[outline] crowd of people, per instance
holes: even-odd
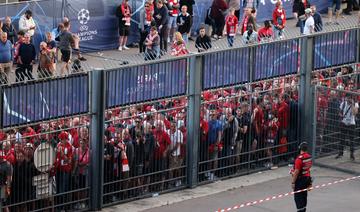
[[[296,153],[298,141],[298,76],[289,76],[226,89],[203,91],[200,117],[199,162],[199,181],[206,181],[238,174],[251,169],[273,169],[284,163],[290,162]],[[104,204],[181,187],[186,185],[187,106],[187,97],[179,97],[156,102],[111,109],[105,113],[104,156]],[[85,202],[78,201],[87,197],[89,182],[89,169],[91,154],[89,132],[90,120],[88,116],[69,118],[0,131],[1,150],[0,154],[1,186],[5,189],[6,203],[10,210],[30,210],[35,207],[45,207],[78,200],[77,204],[60,207],[81,209],[86,207]],[[354,128],[359,125],[358,107],[359,97],[340,96],[325,92],[318,99],[318,123],[326,119],[323,132],[339,130],[348,136],[355,136],[360,132]],[[57,194],[56,198],[47,198],[37,199],[36,188],[33,183],[33,178],[44,173],[36,167],[34,151],[43,143],[50,145],[55,154],[55,159],[46,173],[53,186],[51,195]],[[352,67],[344,67],[340,69],[331,69],[314,72],[313,81],[327,87],[340,90],[358,91],[358,75],[349,75],[355,73]],[[336,116],[351,104],[350,123],[344,123],[344,128],[331,128],[335,124],[329,120],[343,120]],[[336,150],[341,158],[344,149],[339,147],[339,141],[331,141],[336,143]],[[340,147],[350,145],[352,153],[356,143],[341,142]],[[32,201],[22,204],[17,204],[28,200]],[[346,121],[346,112],[342,117]]]
[[[199,161],[199,180],[204,181],[234,175],[250,168],[275,168],[278,163],[290,161],[296,152],[298,133],[298,77],[283,77],[276,79],[258,82],[252,85],[241,86],[220,90],[203,92],[200,120]],[[187,97],[183,97],[113,109],[105,113],[104,156],[104,204],[170,189],[184,186],[186,181],[187,109]],[[89,132],[90,118],[84,117],[67,118],[8,130],[0,131],[1,152],[0,150],[1,189],[4,193],[5,205],[11,205],[7,209],[13,211],[32,210],[42,204],[44,207],[74,201],[74,209],[86,209],[85,202],[77,201],[88,197],[89,169],[91,154]],[[256,22],[257,1],[245,1],[244,16],[240,19],[240,0],[234,1],[214,0],[211,8],[208,13],[207,21],[212,27],[211,37],[207,35],[205,26],[201,26],[195,45],[200,53],[212,48],[212,39],[220,39],[226,35],[229,46],[233,46],[235,36],[240,33],[245,43],[252,43],[277,38],[281,39],[286,25],[286,15],[281,2],[277,2],[271,20],[265,22],[263,27],[259,29]],[[146,52],[145,60],[152,60],[160,57],[171,43],[171,56],[188,55],[187,45],[190,39],[194,0],[159,0],[155,3],[151,0],[147,0],[141,18],[141,37],[140,52]],[[15,30],[9,17],[1,22],[0,63],[1,83],[6,83],[8,73],[12,68],[12,63],[16,64],[16,79],[20,81],[33,79],[32,71],[37,55],[32,39],[36,28],[31,11],[26,11],[19,21],[19,31]],[[79,38],[70,31],[70,21],[65,17],[58,29],[59,35],[55,38],[49,31],[45,41],[40,43],[39,67],[42,77],[51,76],[54,72],[59,51],[61,55],[63,75],[69,71],[72,48],[78,50],[78,60],[84,60],[79,51]],[[49,144],[55,153],[55,159],[47,173],[54,189],[50,195],[65,193],[54,199],[49,198],[41,199],[41,203],[35,201],[37,197],[36,188],[33,183],[33,178],[43,173],[35,166],[35,150],[43,143]],[[342,75],[351,73],[351,68],[346,67],[339,70],[331,69],[314,74],[313,80],[323,85],[340,90],[357,90],[356,79]],[[321,16],[317,14],[315,6],[311,6],[307,1],[296,1],[299,5],[293,7],[302,34],[309,34],[322,30]],[[128,0],[124,0],[115,13],[119,19],[119,51],[127,50],[127,37],[130,32],[131,9]],[[338,99],[339,105],[330,108],[338,108],[342,114],[343,122],[347,129],[360,123],[354,117],[358,115],[358,100],[346,97]],[[330,101],[336,99],[325,95],[320,97],[318,120],[322,114],[335,114],[335,112],[325,113],[321,110],[329,110]],[[343,132],[351,138],[355,135],[348,130]],[[64,204],[63,209],[71,207]],[[339,158],[343,150],[339,149]],[[74,193],[66,193],[77,189]]]
[[[350,150],[350,159],[355,161],[355,147],[360,146],[359,136],[360,138],[360,120],[359,109],[360,95],[356,95],[360,90],[358,71],[358,67],[354,68],[350,66],[337,69],[331,69],[317,72],[314,77],[314,82],[323,87],[318,91],[317,114],[317,122],[319,138],[317,141],[318,148],[317,150],[319,155],[331,152],[337,152],[338,154],[336,158],[341,158],[343,155],[345,146],[349,146]]]
[[[70,21],[66,16],[60,24],[59,24],[55,35],[51,32],[46,32],[46,36],[45,40],[41,41],[39,45],[39,51],[35,45],[34,38],[35,32],[37,28],[36,23],[32,16],[32,10],[28,10],[19,18],[18,29],[15,28],[10,17],[5,17],[4,21],[0,20],[0,34],[1,38],[0,45],[0,84],[8,84],[10,73],[15,69],[16,82],[23,82],[25,79],[30,80],[34,80],[33,72],[34,66],[37,66],[37,73],[39,79],[51,77],[56,74],[56,69],[57,63],[60,63],[60,74],[63,75],[70,73],[70,71],[77,72],[81,69],[79,61],[87,61],[80,53],[80,40],[78,36],[70,31]],[[77,53],[77,59],[71,61],[72,52]],[[69,67],[72,62],[73,66]]]
[[[144,60],[154,60],[169,52],[173,56],[179,56],[189,54],[189,40],[194,40],[196,49],[201,53],[213,47],[213,42],[226,36],[229,48],[233,46],[236,39],[240,35],[240,42],[248,44],[284,38],[284,31],[287,25],[287,15],[280,0],[276,2],[272,15],[264,23],[261,28],[256,20],[259,3],[255,1],[245,0],[213,0],[202,22],[206,23],[195,30],[192,26],[195,0],[146,0],[140,14],[140,20],[138,26],[140,32],[139,51],[144,54]],[[86,60],[80,53],[80,39],[76,34],[71,32],[69,20],[66,16],[59,25],[56,34],[48,32],[44,41],[40,43],[39,48],[34,46],[33,38],[37,29],[36,22],[32,17],[32,13],[29,9],[20,17],[18,30],[13,25],[9,16],[0,21],[0,32],[1,36],[0,49],[0,84],[6,84],[9,80],[9,74],[15,65],[16,81],[33,80],[33,67],[37,63],[38,78],[50,77],[55,74],[58,62],[60,65],[60,74],[64,75],[72,71],[81,71],[81,61]],[[300,28],[300,33],[306,35],[321,31],[323,27],[322,18],[315,6],[306,0],[294,0],[293,5],[293,15],[298,20],[296,25]],[[125,0],[115,9],[119,24],[119,51],[128,50],[128,37],[131,32],[131,25],[135,23],[131,21],[133,9],[129,4],[129,0]],[[337,17],[341,14],[339,4],[336,0],[336,10],[335,22],[333,18],[333,2],[329,6],[329,23],[337,23]],[[355,1],[348,1],[348,7],[343,11],[348,15],[353,10],[358,10]],[[193,31],[199,31],[197,38],[191,36]],[[71,60],[73,52],[77,55],[78,59]],[[206,30],[208,25],[211,30]],[[73,66],[69,67],[72,60]]]
[[[168,52],[168,43],[170,43],[170,54],[174,56],[184,55],[189,52],[187,49],[189,40],[193,40],[190,33],[195,30],[199,30],[198,36],[195,40],[195,46],[198,51],[202,52],[212,47],[212,40],[217,40],[226,36],[230,48],[234,45],[234,40],[237,35],[241,35],[241,41],[244,43],[255,43],[263,41],[268,41],[283,38],[287,17],[281,1],[277,2],[273,11],[272,17],[265,21],[263,27],[259,27],[256,19],[258,3],[255,1],[225,0],[213,0],[211,7],[207,11],[204,23],[199,29],[192,29],[194,0],[146,0],[143,8],[141,12],[139,26],[140,32],[139,51],[145,55],[145,60],[150,60],[155,59]],[[316,10],[316,5],[311,5],[307,0],[295,1],[293,9],[294,15],[298,20],[297,26],[299,26],[301,34],[308,35],[312,33],[321,31],[323,27],[321,15]],[[127,41],[130,31],[132,10],[127,0],[123,0],[117,9],[116,15],[119,20],[119,51],[128,50]],[[206,25],[210,26],[211,31],[206,32]],[[243,8],[243,12],[239,11]]]

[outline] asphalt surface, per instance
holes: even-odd
[[[200,211],[208,211],[213,212],[219,209],[224,209],[245,203],[267,198],[276,195],[286,193],[291,191],[289,177],[282,178],[262,183],[242,188],[236,189],[200,198],[185,201],[166,206],[146,210],[146,212],[163,212]],[[316,189],[309,192],[308,203],[308,211],[315,212],[355,212],[360,211],[360,180],[358,179],[334,185],[320,189]],[[287,212],[296,211],[293,196],[288,196],[283,198],[274,200],[232,211],[247,212]],[[325,169],[321,169],[315,173],[315,185],[331,182],[353,176],[344,173]]]
[[[138,48],[130,48],[130,50],[123,51],[113,50],[97,52],[90,53],[84,55],[88,60],[87,62],[83,62],[83,68],[88,71],[95,69],[109,69],[118,68],[124,65],[123,62],[125,61],[131,64],[135,64],[139,65],[144,63],[144,56],[140,54]],[[349,28],[357,27],[359,22],[358,16],[357,12],[352,12],[354,13],[350,16],[345,15],[338,19],[338,24],[326,24],[328,21],[326,15],[322,15],[324,26],[322,32],[329,32]],[[287,22],[284,34],[284,39],[289,39],[294,38],[300,36],[300,28],[296,27],[296,21],[292,19],[287,21]],[[212,46],[214,47],[210,50],[213,51],[224,49],[228,49],[227,39],[223,39],[217,40],[213,40]],[[238,47],[245,46],[240,35],[236,35],[234,43],[234,48]],[[193,41],[189,41],[187,46],[191,54],[197,52]],[[175,57],[168,54],[161,57],[164,59],[174,58]],[[257,23],[258,27],[262,27],[263,23]],[[132,33],[138,33],[137,31]],[[170,49],[170,43],[168,47]]]

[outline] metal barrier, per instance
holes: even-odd
[[[2,91],[1,95],[3,104],[2,107],[1,126],[5,128],[42,121],[44,121],[61,117],[85,113],[89,111],[89,81],[88,74],[79,74],[64,78],[52,79],[34,82],[30,82],[25,84],[18,84],[2,87]]]
[[[224,51],[205,55],[204,58],[203,86],[203,89],[208,89],[221,87],[239,84],[251,81],[250,80],[249,71],[250,48],[242,48],[232,51]]]
[[[30,125],[17,130],[11,129],[0,133],[2,142],[1,167],[6,169],[12,166],[13,172],[9,172],[5,171],[1,176],[13,178],[9,181],[8,187],[1,185],[2,192],[7,196],[1,209],[7,209],[10,211],[46,211],[75,209],[79,211],[89,209],[89,185],[90,172],[89,167],[91,156],[91,152],[89,148],[90,141],[89,132],[89,116],[78,116],[76,117],[63,119],[46,122],[36,125]]]
[[[105,125],[104,164],[103,205],[109,205],[154,195],[183,188],[187,186],[186,163],[186,131],[187,109],[186,105],[187,101],[187,97],[185,97],[151,103],[147,103],[143,105],[132,105],[121,108],[112,109],[107,111]]]
[[[21,136],[28,135],[20,129],[27,125],[35,128],[48,118],[46,123],[59,122],[64,125],[61,120],[73,120],[83,112],[86,116],[84,125],[89,128],[90,138],[89,186],[81,187],[62,187],[57,184],[57,193],[50,195],[54,203],[45,203],[49,195],[38,200],[34,189],[30,191],[31,195],[15,202],[6,202],[5,207],[26,207],[30,210],[70,209],[75,210],[98,210],[106,206],[188,187],[194,187],[200,183],[271,168],[271,163],[277,165],[285,165],[295,156],[297,143],[305,140],[309,141],[313,133],[304,133],[300,125],[307,125],[313,111],[313,98],[307,90],[311,84],[311,75],[318,72],[312,72],[316,35],[306,37],[266,44],[253,45],[246,48],[242,47],[214,52],[208,52],[181,57],[147,62],[137,67],[130,64],[119,69],[103,70],[95,70],[66,78],[0,87],[2,98],[0,108],[3,113],[2,117],[6,134],[15,135],[14,141]],[[5,96],[19,106],[19,111],[8,112],[4,99]],[[76,180],[69,179],[68,174],[56,177],[67,186]],[[65,109],[56,113],[46,107],[50,102],[54,108],[69,106]],[[240,136],[235,136],[233,123],[239,119]],[[68,131],[71,135],[71,129],[82,127],[70,125],[58,129]],[[30,121],[19,121],[19,114],[25,114]],[[238,56],[245,54],[250,58],[240,62]],[[58,130],[50,129],[48,133],[57,135]],[[273,54],[273,49],[279,49],[283,54]],[[54,90],[60,92],[58,96],[51,96]],[[10,195],[20,195],[19,191],[12,191]],[[212,61],[217,61],[221,64],[216,68]],[[61,153],[63,148],[55,147],[56,151]],[[279,108],[278,113],[268,108]],[[31,141],[25,141],[21,144],[25,146]],[[35,133],[27,136],[33,137],[39,135]],[[13,96],[11,92],[21,94]],[[268,61],[268,66],[261,61]],[[23,92],[31,94],[22,96]],[[60,144],[55,138],[55,143]]]
[[[273,169],[292,161],[297,151],[296,147],[298,142],[298,106],[297,97],[298,81],[296,76],[280,79],[266,81],[264,84],[254,84],[246,85],[235,88],[224,89],[215,91],[207,91],[203,93],[200,127],[199,170],[198,174],[200,182],[212,181],[221,178],[253,172],[266,169]]]
[[[352,29],[350,30],[345,30],[328,34],[323,34],[315,36],[314,45],[314,69],[318,69],[350,63],[354,63],[357,59],[358,53],[357,45],[359,41],[358,38],[358,29]]]
[[[355,150],[359,149],[360,145],[360,135],[359,102],[360,96],[358,92],[360,88],[359,83],[359,73],[356,68],[354,73],[348,73],[348,67],[344,67],[338,70],[338,76],[334,78],[326,78],[321,80],[319,84],[315,88],[315,97],[316,101],[315,110],[316,111],[314,119],[315,123],[315,145],[314,153],[317,158],[317,163],[323,166],[340,170],[351,173],[358,173],[359,167],[358,163],[354,162],[355,158],[359,158],[359,154]],[[349,151],[345,149],[349,146]],[[331,70],[335,72],[337,70]]]

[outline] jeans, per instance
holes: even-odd
[[[300,33],[303,34],[304,33],[305,21],[299,20]]]
[[[227,36],[227,42],[228,40],[229,47],[233,47],[234,40],[234,36]]]
[[[277,39],[281,36],[283,35],[283,29],[280,29],[276,27],[273,28],[274,34],[275,39]]]
[[[183,34],[182,35],[183,39],[186,44],[188,43],[188,35],[189,34],[185,33]]]
[[[167,52],[168,46],[167,39],[168,41],[168,35],[169,37],[168,32],[169,34],[167,26],[163,26],[160,30],[159,34],[160,38],[160,47],[161,51]]]

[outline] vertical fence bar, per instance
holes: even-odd
[[[314,146],[313,144],[311,155],[312,153],[314,163],[317,157],[316,155],[316,151],[317,133],[317,115],[316,110],[317,112],[318,96],[318,86],[312,86],[312,91],[314,102],[313,106],[312,127],[312,139]]]
[[[357,44],[356,53],[356,62],[360,62],[360,29],[359,27],[356,31],[356,46]]]
[[[105,78],[105,72],[101,70],[94,70],[90,72],[90,81],[89,90],[90,94],[91,128],[91,138],[91,151],[90,180],[90,210],[93,211],[99,210],[102,208],[103,180],[103,158],[104,144],[103,140],[104,130],[104,125],[105,99],[105,85],[106,87]]]
[[[311,119],[313,111],[314,98],[311,91],[311,78],[313,67],[313,61],[314,37],[305,37],[300,40],[301,49],[300,56],[300,96],[299,100],[300,120],[300,126],[312,126],[313,120]],[[314,148],[315,144],[312,135],[312,128],[308,127],[302,127],[300,130],[300,138],[299,142],[307,141],[310,148]]]
[[[4,98],[2,86],[0,86],[0,129],[4,128],[3,127],[3,117],[4,119],[3,115],[4,113],[3,108],[4,100],[3,102]]]
[[[188,183],[188,187],[193,188],[198,184],[198,154],[200,135],[199,136],[200,128],[200,118],[201,100],[202,82],[203,60],[203,56],[194,56],[189,59],[189,70],[188,93],[188,102],[189,106],[187,114],[187,127],[188,125],[187,136],[188,139],[187,144],[187,165],[188,169],[187,173]]]

